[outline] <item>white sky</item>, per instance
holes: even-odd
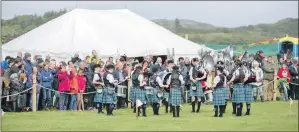
[[[99,10],[104,9],[121,9],[126,8],[148,19],[173,19],[177,18],[184,19],[188,19],[215,25],[215,26],[234,27],[264,23],[273,23],[284,18],[298,18],[298,1],[108,1],[90,1],[86,2],[78,1],[2,1],[2,19],[7,19],[11,18],[15,15],[32,14],[42,14],[47,11],[63,9],[63,8],[72,9],[76,7],[78,8],[91,9],[95,9]]]

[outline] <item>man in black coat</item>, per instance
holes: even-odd
[[[298,64],[297,60],[295,59],[294,58],[293,63],[289,68],[289,69],[291,76],[290,91],[290,98],[298,100],[299,96],[299,73],[297,64]]]

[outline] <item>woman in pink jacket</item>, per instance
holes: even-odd
[[[69,75],[66,69],[66,65],[67,66],[65,62],[61,62],[60,67],[58,71],[58,80],[59,84],[58,89],[59,92],[63,92],[63,93],[60,93],[60,100],[59,98],[60,102],[59,101],[60,105],[60,111],[66,110],[67,108],[68,101],[68,97],[69,95],[65,93],[64,92],[69,92],[70,90],[70,73]]]

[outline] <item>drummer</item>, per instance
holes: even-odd
[[[190,78],[190,79],[193,83],[193,88],[192,86],[190,90],[191,100],[192,108],[192,112],[195,112],[195,106],[196,102],[198,102],[197,113],[199,113],[201,104],[201,97],[203,97],[203,91],[202,86],[200,81],[206,78],[207,74],[205,70],[201,67],[199,65],[199,59],[197,58],[192,58],[194,66],[192,67],[191,68],[189,72]]]
[[[160,95],[158,95],[158,93],[162,93],[161,88],[163,89],[164,88],[168,88],[168,85],[163,85],[163,82],[160,76],[158,76],[159,74],[159,70],[160,66],[156,64],[157,65],[153,65],[151,69],[152,75],[150,78],[149,83],[150,81],[150,85],[152,88],[152,94],[147,97],[151,100],[154,116],[155,115],[159,115],[159,111],[161,99]]]

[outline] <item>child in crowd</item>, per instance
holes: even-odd
[[[105,112],[102,111],[102,107],[103,103],[102,105],[103,92],[102,94],[104,84],[103,79],[100,73],[101,67],[99,64],[96,64],[94,67],[94,72],[93,83],[96,89],[96,94],[94,98],[94,102],[96,103],[96,107],[97,107],[99,115],[100,114]]]
[[[71,111],[75,111],[77,108],[77,94],[79,89],[79,85],[77,72],[76,69],[72,69],[70,73],[70,78],[71,76],[70,83],[70,90],[71,96],[70,109]]]
[[[59,92],[61,92],[63,93],[60,93],[60,97],[59,102],[60,100],[59,107],[60,111],[66,110],[67,109],[68,99],[68,94],[64,93],[70,91],[70,76],[67,72],[66,68],[67,64],[65,62],[61,62],[58,73],[58,80],[59,84],[58,89]]]
[[[52,88],[52,84],[54,77],[53,79],[52,71],[48,68],[50,67],[50,63],[46,62],[45,62],[43,66],[43,70],[42,68],[40,75],[41,73],[41,84],[43,88],[42,90],[43,94],[42,109],[43,107],[43,109],[48,111],[50,107],[51,111],[52,109],[52,96],[50,88],[51,90]]]
[[[77,94],[77,106],[79,111],[82,111],[83,95],[79,93],[84,93],[86,88],[86,79],[84,75],[84,71],[81,69],[79,70],[78,71],[78,88],[79,88],[78,90],[79,94]]]

